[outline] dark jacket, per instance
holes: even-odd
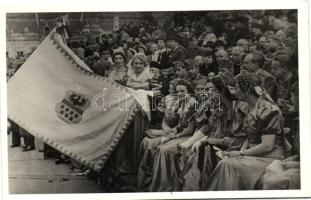
[[[275,102],[277,102],[277,86],[275,77],[268,72],[262,69],[260,69],[260,70],[256,72],[256,76],[257,75],[260,77],[262,86],[268,93]]]
[[[178,61],[185,62],[185,57],[186,55],[185,48],[181,46],[178,46],[174,49],[173,50],[169,57],[169,62],[170,64],[175,61]]]

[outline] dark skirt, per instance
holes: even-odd
[[[180,164],[179,166],[181,171],[180,176],[180,180],[182,184],[182,191],[200,191],[202,187],[206,182],[211,173],[215,167],[217,163],[218,159],[216,155],[213,147],[209,145],[202,145],[199,149],[199,153],[193,153],[189,150],[181,154],[180,159]]]
[[[152,172],[155,156],[157,152],[157,147],[160,145],[161,141],[161,137],[153,138],[151,138],[145,137],[141,143],[140,152],[141,161],[140,165],[138,169],[137,180],[137,190],[140,191],[149,191],[150,187],[149,189],[152,179]]]
[[[135,187],[136,183],[136,175],[138,166],[139,154],[138,154],[140,146],[142,140],[145,136],[145,132],[148,127],[148,120],[146,116],[143,112],[138,112],[132,124],[128,129],[121,139],[111,155],[107,161],[99,176],[100,182],[102,186],[104,191],[109,192],[132,192],[136,191]]]

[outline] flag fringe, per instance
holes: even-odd
[[[19,120],[17,116],[12,115],[8,114],[8,118],[15,122],[21,127],[22,127],[31,134],[38,138],[47,144],[58,150],[64,154],[84,165],[98,172],[104,167],[105,163],[120,140],[130,125],[134,118],[134,117],[139,110],[137,107],[137,103],[133,105],[133,109],[129,111],[130,113],[129,117],[115,138],[107,148],[106,152],[101,159],[96,162],[89,161],[80,156],[75,154],[65,147],[48,138],[46,138],[43,134],[36,130]],[[104,81],[109,85],[121,89],[121,91],[126,92],[132,96],[125,86],[123,86],[110,79],[105,78],[94,73],[84,68],[78,63],[75,60],[56,40],[54,40],[54,36],[49,37],[49,40],[54,47],[60,52],[69,60],[71,64],[85,74],[96,79]]]
[[[126,92],[132,96],[128,89],[124,86],[110,79],[96,74],[88,70],[87,70],[81,66],[80,65],[80,64],[76,62],[72,56],[64,49],[62,47],[53,37],[48,38],[50,39],[52,43],[56,48],[58,50],[70,61],[73,65],[74,66],[82,72],[87,75],[97,79],[99,80],[103,80],[104,81],[111,86],[118,87],[116,88],[123,90],[121,91]]]
[[[99,161],[95,162],[89,161],[78,155],[70,151],[65,147],[48,138],[44,137],[44,135],[39,132],[21,121],[16,116],[12,115],[8,115],[8,118],[15,122],[17,124],[28,132],[41,140],[52,147],[58,150],[65,155],[90,168],[94,170],[96,172],[100,172],[103,168],[105,164],[112,152],[113,151],[128,128],[139,110],[136,105],[138,104],[135,104],[133,109],[134,110],[128,111],[132,113],[129,116],[129,117],[124,125],[121,129],[118,134],[108,147],[106,152]]]

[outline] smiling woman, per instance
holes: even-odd
[[[142,54],[135,54],[133,57],[132,62],[132,66],[129,67],[127,74],[127,79],[126,86],[135,89],[140,89],[149,90],[150,85],[150,81],[152,77],[152,75],[149,69],[146,56]]]

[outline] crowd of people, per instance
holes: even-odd
[[[103,186],[104,192],[144,191],[194,191],[276,189],[300,189],[299,136],[299,113],[297,15],[297,10],[259,10],[252,11],[175,12],[171,20],[159,25],[154,18],[147,16],[142,24],[131,23],[121,26],[120,30],[107,32],[93,40],[85,40],[75,43],[68,41],[68,45],[90,68],[96,74],[111,79],[124,86],[132,88],[153,91],[153,97],[150,97],[151,119],[141,110],[140,119],[144,121],[140,137],[130,138],[131,134],[124,136],[106,164],[101,173],[96,173],[88,169],[88,174]],[[11,120],[11,127],[13,147],[20,145],[19,134],[25,137],[25,151],[34,150],[33,136],[21,129]],[[44,154],[46,158],[57,155],[57,165],[71,160],[45,144]],[[127,153],[136,143],[140,147],[134,160]],[[85,169],[80,163],[71,162],[75,167]]]

